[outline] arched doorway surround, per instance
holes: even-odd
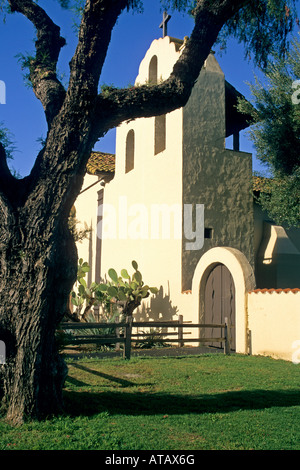
[[[236,331],[236,351],[242,353],[248,353],[247,336],[247,293],[255,288],[255,278],[253,270],[250,264],[244,254],[238,250],[230,247],[215,247],[208,251],[202,256],[197,265],[194,273],[192,286],[193,298],[193,309],[197,314],[199,323],[203,322],[205,309],[205,290],[208,278],[211,272],[217,265],[221,264],[225,266],[231,274],[235,287],[236,321],[235,329]],[[199,296],[195,295],[199,291]]]

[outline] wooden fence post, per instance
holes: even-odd
[[[121,328],[117,327],[116,326],[115,331],[117,338],[121,337],[120,336],[120,329]],[[116,343],[115,346],[115,351],[120,351],[120,343]],[[119,316],[116,316],[115,319],[115,323],[119,323],[120,319],[119,321]]]
[[[178,343],[178,347],[182,347],[184,346],[183,341],[179,341],[183,339],[183,329],[182,327],[178,327],[178,338],[179,342]],[[178,322],[179,324],[183,324],[183,315],[179,315],[178,318]]]
[[[224,351],[225,354],[230,354],[230,326],[228,322],[228,318],[226,316],[225,319],[225,323],[224,334],[225,338]]]
[[[124,354],[125,359],[130,359],[131,355],[131,342],[132,328],[132,324],[133,320],[132,316],[128,316],[126,319],[125,333],[125,337]]]

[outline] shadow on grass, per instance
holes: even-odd
[[[111,414],[137,415],[178,414],[225,413],[240,410],[247,410],[251,409],[256,410],[274,407],[291,407],[300,405],[300,394],[299,390],[280,390],[276,391],[266,390],[252,390],[250,391],[231,391],[223,393],[192,396],[188,395],[177,395],[160,393],[122,392],[105,392],[101,393],[68,391],[64,391],[66,413],[74,416],[87,415],[91,416],[105,411]]]
[[[123,387],[127,387],[136,386],[136,384],[127,380],[123,379],[110,375],[104,373],[99,371],[94,370],[88,367],[84,366],[80,364],[73,363],[72,366],[73,367],[84,371],[102,378],[104,378],[110,381],[115,382],[122,386]],[[68,376],[66,380],[75,385],[88,385],[83,382],[81,382],[76,379],[72,379]]]

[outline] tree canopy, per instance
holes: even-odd
[[[296,37],[292,43],[292,46],[284,58],[274,54],[274,60],[269,63],[265,71],[265,77],[261,80],[256,79],[255,83],[250,86],[253,97],[253,103],[241,102],[240,109],[251,115],[254,122],[250,129],[249,134],[255,146],[257,153],[257,158],[265,165],[270,177],[266,179],[262,179],[259,200],[262,206],[276,223],[289,226],[300,227],[300,109],[299,90],[300,84],[299,80],[300,74],[300,40]]]

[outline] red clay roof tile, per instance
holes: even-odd
[[[256,289],[249,292],[250,294],[253,293],[282,293],[280,292],[288,293],[290,292],[295,293],[300,292],[300,288],[281,288],[277,289],[273,288],[267,289],[268,288],[264,288],[262,289]]]
[[[101,152],[92,152],[87,164],[87,171],[89,174],[96,175],[100,173],[114,173],[115,171],[115,155],[107,153]]]

